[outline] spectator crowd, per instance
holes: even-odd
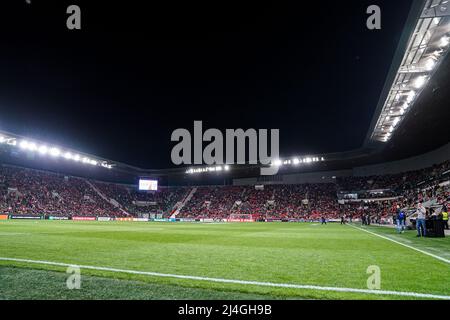
[[[330,219],[339,219],[344,216],[350,219],[367,217],[376,222],[393,214],[395,207],[415,207],[417,202],[434,201],[448,206],[450,194],[448,186],[442,185],[442,181],[449,180],[450,160],[430,168],[400,174],[363,177],[341,177],[336,179],[336,183],[306,184],[288,185],[278,184],[259,186],[207,186],[197,187],[194,193],[192,187],[162,187],[156,192],[139,192],[135,186],[94,181],[49,172],[3,165],[0,169],[0,214],[9,214],[91,216],[134,216],[153,213],[168,217],[175,213],[181,218],[226,218],[231,214],[251,214],[256,219],[294,219],[317,220],[323,217]],[[346,197],[338,197],[346,192],[350,194],[358,194],[359,202]],[[186,199],[191,192],[191,197]]]

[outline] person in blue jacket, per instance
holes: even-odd
[[[397,214],[396,220],[397,224],[397,229],[398,233],[404,233],[406,222],[406,215],[404,211],[400,209],[398,209]]]

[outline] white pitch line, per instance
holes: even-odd
[[[403,243],[390,238],[370,231],[350,224],[346,224],[349,226],[354,228],[368,233],[384,239],[398,244],[416,251],[421,253],[427,255],[444,262],[448,264],[450,264],[450,260],[444,258],[433,254],[428,252],[409,245]]]
[[[171,278],[195,280],[222,283],[226,283],[261,286],[281,288],[285,288],[304,289],[326,291],[336,292],[359,293],[379,295],[385,295],[400,296],[420,298],[439,299],[450,300],[450,296],[431,294],[410,292],[375,290],[338,287],[330,287],[311,285],[289,284],[265,282],[215,278],[196,276],[182,275],[130,270],[105,267],[90,266],[64,263],[47,261],[23,259],[16,258],[0,257],[0,261],[9,261],[40,264],[67,267],[73,267],[75,266],[80,268],[103,271],[123,273],[143,275]]]

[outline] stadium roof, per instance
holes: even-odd
[[[429,0],[425,1],[415,1],[408,19],[406,27],[401,39],[376,111],[366,139],[365,145],[369,145],[375,141],[382,142],[388,142],[394,134],[396,129],[414,107],[416,101],[447,55],[450,48],[450,6],[447,0]]]

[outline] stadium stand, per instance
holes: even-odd
[[[337,178],[336,183],[308,184],[294,184],[290,185],[276,184],[260,186],[219,186],[185,187],[162,187],[156,192],[139,192],[136,186],[95,181],[37,170],[4,165],[0,166],[0,213],[5,214],[51,215],[56,216],[104,216],[108,217],[139,216],[143,214],[157,214],[167,218],[175,214],[177,218],[196,218],[225,219],[231,214],[252,214],[254,219],[282,219],[315,220],[325,217],[329,219],[338,219],[344,215],[348,218],[356,219],[368,214],[375,223],[393,215],[397,206],[404,208],[413,208],[418,201],[449,206],[450,189],[448,184],[450,160],[430,168],[393,175]],[[359,200],[348,198],[352,194],[357,194]]]
[[[86,216],[90,215],[101,216],[122,216],[123,212],[104,200],[93,190],[89,186],[83,179],[30,169],[2,166],[0,169],[0,179],[1,193],[0,212],[7,214],[33,214],[56,215],[69,215]]]
[[[93,182],[98,189],[111,199],[116,201],[127,211],[135,215],[143,213],[150,213],[161,214],[165,216],[170,215],[174,210],[176,204],[181,201],[190,188],[182,187],[171,188],[163,187],[156,192],[139,192],[135,186],[117,184],[105,183],[98,182]]]

